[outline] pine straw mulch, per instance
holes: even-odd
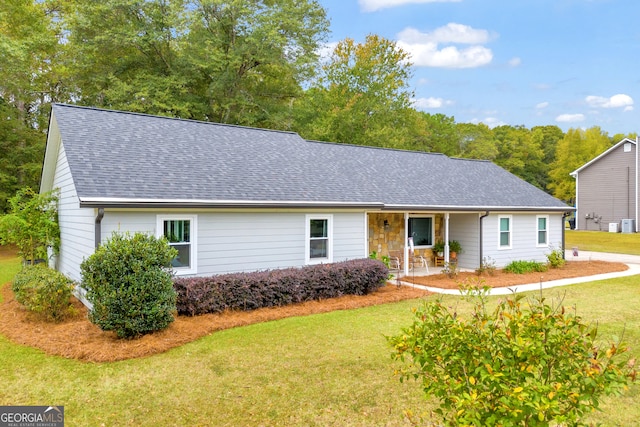
[[[78,300],[72,300],[77,311],[75,316],[60,323],[48,323],[28,312],[15,300],[9,282],[0,289],[3,301],[0,305],[0,332],[14,343],[38,348],[49,354],[90,362],[106,362],[150,356],[187,343],[220,330],[289,317],[364,307],[426,296],[429,292],[409,287],[389,284],[372,294],[363,296],[347,296],[320,301],[312,301],[285,307],[261,309],[248,312],[228,312],[190,317],[180,316],[165,330],[146,335],[138,339],[130,340],[119,340],[113,332],[104,332],[87,320],[87,310]],[[626,270],[626,264],[595,261],[568,262],[562,269],[528,275],[507,274],[497,270],[494,276],[483,275],[484,284],[495,287],[538,282],[542,274],[544,281]],[[454,280],[442,275],[415,277],[408,276],[403,279],[430,286],[454,289],[468,277],[477,277],[475,273],[462,273]]]
[[[567,261],[562,268],[550,269],[544,272],[538,272],[523,274],[508,273],[501,270],[496,270],[493,275],[483,274],[480,278],[475,272],[461,272],[454,278],[449,278],[442,274],[430,276],[420,276],[412,277],[411,274],[402,278],[403,281],[417,284],[445,289],[458,289],[460,283],[470,280],[472,284],[476,284],[478,279],[485,282],[482,284],[493,287],[505,287],[533,283],[545,282],[555,280],[589,276],[604,273],[624,271],[628,269],[627,265],[622,263],[599,261]]]

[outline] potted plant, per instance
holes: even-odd
[[[438,256],[441,257],[443,256],[444,252],[444,241],[440,240],[437,240],[434,244],[432,248],[433,253]]]
[[[452,259],[456,259],[458,253],[461,253],[462,249],[461,250],[461,245],[458,241],[454,240],[450,240],[452,241],[449,241],[449,246],[450,256]]]

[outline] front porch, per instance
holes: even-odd
[[[461,259],[459,254],[450,252],[449,244],[453,239],[450,227],[451,222],[460,225],[455,235],[465,251],[473,246],[473,241],[478,241],[468,230],[475,227],[468,227],[472,222],[477,227],[478,213],[461,213],[451,214],[447,212],[371,212],[367,214],[368,238],[368,247],[369,253],[375,252],[378,258],[387,257],[391,259],[392,273],[396,272],[402,276],[411,275],[439,274],[447,263],[455,263],[459,266],[467,268],[473,267],[468,263],[460,263]],[[437,253],[433,248],[441,245],[442,253]],[[462,230],[467,230],[466,234],[462,234]]]

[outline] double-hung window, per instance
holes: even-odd
[[[549,216],[536,216],[537,224],[537,246],[548,246],[548,226]]]
[[[507,249],[511,248],[512,240],[512,220],[511,216],[499,216],[499,249]]]
[[[197,216],[157,216],[157,233],[159,237],[165,237],[168,241],[170,246],[177,250],[178,254],[173,260],[171,264],[176,274],[193,274],[197,272],[196,263],[197,257],[196,253],[197,249],[196,242]]]
[[[306,262],[310,264],[328,262],[332,262],[332,215],[306,215]]]
[[[434,242],[434,237],[433,216],[417,216],[408,218],[408,237],[412,237],[414,246],[418,247],[421,246],[432,246]]]

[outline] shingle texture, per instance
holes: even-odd
[[[341,203],[370,203],[426,209],[448,207],[470,208],[503,207],[556,210],[566,208],[565,204],[490,162],[449,158],[445,155],[308,141],[294,133],[233,126],[66,105],[54,104],[52,116],[57,122],[79,198],[113,198],[122,199],[234,201],[248,202]]]

